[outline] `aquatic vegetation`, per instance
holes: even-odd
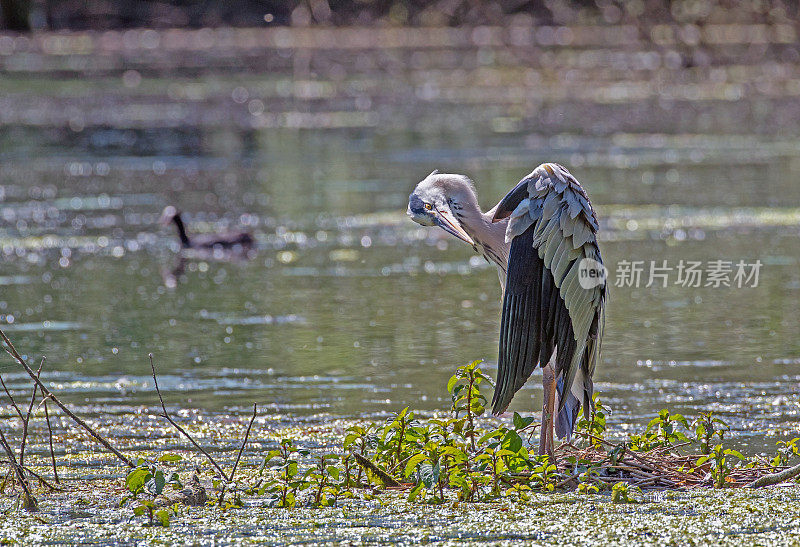
[[[631,449],[637,451],[649,451],[661,447],[668,447],[673,446],[678,443],[686,443],[690,441],[683,432],[679,431],[679,426],[687,431],[690,429],[689,424],[686,418],[679,414],[671,414],[669,410],[663,408],[657,416],[650,420],[644,433],[640,435],[632,435],[630,445]]]
[[[664,409],[648,423],[645,431],[619,443],[606,440],[606,408],[595,393],[592,416],[579,422],[576,443],[564,443],[556,450],[556,461],[532,454],[532,438],[535,431],[534,418],[514,414],[510,427],[483,428],[477,418],[485,413],[487,400],[480,386],[491,382],[480,369],[480,360],[458,368],[447,384],[452,400],[448,414],[422,419],[408,406],[381,424],[357,424],[346,429],[340,452],[318,455],[298,447],[292,439],[282,439],[279,448],[269,452],[260,469],[258,486],[249,491],[272,496],[270,503],[277,507],[313,507],[334,506],[339,499],[373,495],[377,491],[406,491],[407,502],[439,505],[449,500],[468,502],[489,502],[509,498],[524,502],[535,492],[574,491],[587,494],[609,491],[614,502],[629,503],[641,498],[642,489],[669,489],[699,486],[741,486],[772,471],[761,459],[747,460],[739,451],[719,445],[706,449],[713,439],[722,439],[729,426],[714,413],[702,413],[691,424],[687,418]],[[690,453],[691,446],[706,452],[699,457]]]
[[[724,434],[730,431],[730,427],[720,418],[712,412],[701,412],[692,424],[695,435],[695,441],[699,443],[702,454],[709,454],[711,450],[711,443],[714,437],[718,437],[721,442],[724,438]]]
[[[626,482],[617,482],[612,488],[612,503],[636,503],[641,501],[642,495],[641,489],[638,487],[630,487]]]
[[[777,453],[770,463],[775,467],[787,465],[794,455],[800,457],[800,437],[796,437],[787,441],[777,441]]]
[[[170,453],[166,453],[161,455],[154,461],[143,458],[139,458],[136,467],[127,474],[125,481],[125,485],[131,493],[131,498],[135,499],[137,495],[142,493],[147,492],[153,495],[158,495],[162,493],[165,486],[169,484],[178,488],[182,487],[178,474],[172,470],[164,468],[161,464],[168,462],[176,462],[184,459],[179,455]],[[126,497],[122,503],[128,499]]]
[[[600,400],[600,394],[596,391],[592,396],[593,409],[588,420],[582,415],[577,424],[578,429],[586,432],[590,445],[595,448],[600,448],[605,438],[606,426],[606,413],[610,411],[607,407],[602,404]]]
[[[90,427],[50,390],[46,396],[73,420],[75,430],[91,432],[93,441],[112,448],[118,466],[126,465],[123,484],[126,492],[114,506],[130,513],[143,530],[170,527],[187,511],[246,512],[257,504],[267,510],[320,511],[369,503],[379,506],[403,503],[405,508],[439,507],[442,511],[461,503],[494,505],[521,504],[537,507],[544,497],[564,495],[598,496],[614,504],[644,503],[646,494],[655,490],[677,491],[700,487],[725,488],[766,485],[798,479],[800,466],[790,467],[798,455],[798,439],[778,442],[778,454],[770,458],[747,458],[735,449],[717,443],[704,454],[696,454],[729,431],[725,421],[711,413],[701,414],[693,421],[664,409],[643,430],[622,440],[610,438],[607,429],[607,409],[596,395],[589,418],[580,420],[574,440],[557,447],[554,459],[533,454],[535,418],[515,414],[507,423],[485,418],[487,399],[482,389],[492,381],[481,371],[481,360],[459,367],[446,385],[452,402],[446,412],[431,414],[405,407],[381,423],[343,423],[328,431],[325,443],[304,442],[317,430],[301,427],[275,434],[276,444],[268,450],[257,467],[252,461],[236,474],[258,412],[255,404],[230,468],[222,466],[218,450],[202,447],[186,425],[181,425],[170,415],[159,387],[155,365],[150,366],[163,420],[194,448],[195,457],[180,454],[172,448],[133,458],[113,447],[118,439],[103,436],[100,429]],[[13,471],[2,485],[3,491],[22,490],[20,500],[33,500],[34,479],[51,492],[62,489],[49,483],[40,464],[36,469],[23,464],[22,451],[16,465],[8,441],[3,441]],[[26,370],[37,390],[44,391],[37,373]],[[17,362],[23,361],[6,337],[4,344]],[[98,481],[85,478],[74,484],[91,486]],[[27,415],[16,405],[18,416],[25,421]],[[58,469],[52,453],[54,477]]]
[[[710,452],[710,453],[699,458],[696,463],[697,466],[708,465],[713,482],[714,488],[723,488],[730,477],[733,469],[741,464],[746,458],[739,452],[732,449],[726,449],[720,444],[716,444]]]

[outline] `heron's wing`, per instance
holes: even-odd
[[[504,412],[516,391],[523,385],[537,365],[545,366],[557,347],[555,378],[559,379],[560,411],[564,405],[578,370],[582,369],[584,381],[582,402],[587,412],[592,392],[592,376],[599,354],[605,295],[605,278],[593,286],[591,279],[580,275],[589,266],[603,268],[595,234],[598,228],[596,217],[584,190],[566,169],[556,164],[543,164],[526,177],[498,204],[494,219],[511,216],[505,237],[511,244],[502,312],[498,377],[492,404],[495,415]]]

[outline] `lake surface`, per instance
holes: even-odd
[[[153,353],[171,404],[211,413],[240,412],[256,401],[274,415],[317,419],[384,414],[408,405],[433,411],[450,405],[445,385],[455,367],[479,358],[495,371],[501,293],[495,269],[442,231],[418,227],[404,216],[408,194],[433,168],[472,176],[484,209],[493,206],[518,180],[543,161],[562,162],[585,185],[602,222],[601,248],[614,283],[624,261],[642,261],[641,285],[611,287],[603,356],[595,378],[617,430],[645,422],[662,406],[691,415],[710,409],[720,413],[752,449],[767,448],[800,428],[800,99],[800,70],[777,35],[757,56],[737,57],[741,43],[717,43],[704,67],[685,62],[692,52],[680,44],[644,45],[623,27],[609,34],[577,28],[566,43],[549,44],[506,29],[353,36],[352,31],[147,31],[0,39],[0,324],[31,362],[46,354],[45,377],[73,402],[124,413],[155,404],[147,355]],[[169,203],[183,210],[191,233],[243,227],[255,233],[259,250],[247,259],[192,255],[180,264],[176,232],[157,223]],[[677,283],[680,261],[731,261],[730,287],[687,287]],[[511,405],[523,413],[542,407],[537,375]],[[757,286],[735,286],[738,261],[761,264]],[[24,393],[29,384],[8,359],[0,370],[14,393]],[[647,287],[652,262],[668,276]]]

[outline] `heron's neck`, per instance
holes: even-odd
[[[181,218],[180,214],[176,214],[173,218],[173,221],[176,225],[179,233],[179,237],[181,241],[183,247],[187,248],[191,247],[191,243],[186,232],[185,227]]]
[[[505,234],[508,221],[504,219],[497,222],[492,222],[495,208],[483,214],[478,205],[474,204],[468,207],[466,206],[460,211],[459,220],[463,228],[473,239],[477,246],[492,250],[503,263],[507,263],[510,245],[505,242]]]

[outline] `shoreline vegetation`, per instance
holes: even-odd
[[[416,26],[462,26],[503,25],[511,22],[521,25],[630,24],[642,28],[656,24],[676,25],[723,22],[770,24],[788,21],[797,15],[797,5],[784,0],[772,0],[761,2],[710,0],[693,1],[639,0],[628,2],[604,2],[600,0],[560,0],[544,2],[521,2],[517,0],[501,0],[493,2],[475,2],[468,0],[376,0],[368,2],[361,0],[332,1],[328,0],[238,0],[224,3],[150,2],[131,2],[88,0],[39,3],[29,0],[1,0],[0,5],[0,28],[21,32],[36,30],[103,30],[141,27],[176,28],[271,26],[314,27],[347,26],[377,27]]]
[[[36,513],[41,502],[71,490],[96,490],[101,485],[137,525],[166,527],[188,507],[204,507],[222,512],[249,507],[289,510],[342,507],[354,501],[401,500],[412,506],[442,506],[453,504],[541,503],[543,495],[603,496],[615,504],[640,503],[656,493],[750,489],[773,485],[794,486],[800,471],[800,438],[778,442],[775,455],[748,457],[737,451],[725,436],[729,429],[722,419],[710,412],[700,414],[692,420],[664,409],[643,430],[622,440],[606,438],[606,409],[596,394],[590,420],[581,419],[572,442],[561,444],[556,451],[556,462],[533,454],[536,432],[535,416],[525,418],[515,413],[510,424],[488,429],[480,422],[486,406],[485,387],[492,382],[480,369],[480,360],[458,368],[446,386],[452,401],[449,411],[424,419],[407,407],[383,423],[352,423],[333,432],[333,443],[310,449],[308,435],[283,435],[259,454],[260,464],[239,467],[249,440],[259,435],[252,429],[259,412],[255,403],[230,470],[196,440],[195,424],[179,424],[169,412],[159,388],[156,368],[151,358],[151,367],[162,418],[184,439],[181,447],[147,454],[124,453],[114,446],[115,439],[102,434],[65,405],[40,377],[46,370],[44,358],[35,371],[14,347],[10,339],[0,330],[5,351],[27,372],[33,383],[29,402],[16,401],[0,379],[16,415],[22,420],[22,432],[17,451],[5,426],[0,426],[0,443],[6,455],[8,468],[0,490],[23,513]],[[104,480],[62,480],[67,471],[57,464],[50,421],[58,412],[117,458],[116,472]],[[49,451],[32,458],[25,451],[33,441],[28,430],[34,419],[47,423]],[[199,477],[212,475],[211,484],[204,484]]]

